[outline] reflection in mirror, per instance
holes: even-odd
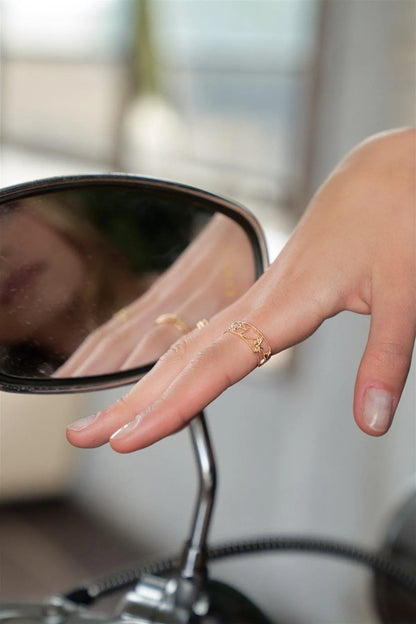
[[[9,376],[30,378],[90,376],[135,368],[153,363],[182,334],[194,328],[198,321],[209,318],[241,295],[255,280],[255,265],[250,241],[240,225],[193,196],[179,193],[166,194],[156,189],[141,189],[100,184],[49,192],[34,192],[25,197],[0,204],[0,372]]]

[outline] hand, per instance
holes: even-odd
[[[371,315],[371,325],[367,344],[357,375],[354,400],[355,420],[364,432],[377,436],[384,434],[389,428],[409,371],[416,331],[415,151],[416,133],[411,129],[377,136],[360,145],[342,161],[316,194],[285,248],[267,271],[243,296],[215,316],[207,327],[188,334],[170,348],[151,371],[121,400],[94,416],[78,421],[68,429],[68,440],[76,446],[91,447],[108,442],[118,452],[130,452],[147,446],[185,426],[191,418],[226,389],[249,373],[258,363],[256,356],[242,339],[225,331],[235,320],[248,321],[265,333],[274,354],[303,340],[313,333],[324,320],[344,310]]]
[[[118,313],[109,321],[91,333],[70,358],[54,373],[55,377],[94,375],[129,369],[154,362],[181,336],[180,331],[172,324],[155,324],[155,320],[162,314],[172,313],[184,320],[189,327],[194,326],[201,319],[212,316],[235,300],[253,284],[255,277],[253,257],[249,241],[243,229],[228,217],[218,213],[210,221],[191,244],[162,276],[158,278],[145,294]]]

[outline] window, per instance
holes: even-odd
[[[90,161],[95,169],[112,169],[172,178],[238,199],[259,216],[273,239],[271,256],[275,255],[293,218],[294,198],[303,182],[313,86],[317,62],[321,0],[74,0],[65,3],[54,0],[0,0],[2,55],[2,96],[1,143]]]
[[[277,232],[290,228],[285,222],[304,174],[304,157],[308,139],[310,110],[317,59],[321,3],[317,0],[152,0],[140,17],[147,19],[151,37],[145,55],[152,60],[151,78],[158,98],[145,97],[140,93],[127,118],[124,155],[128,168],[196,184],[239,200],[260,216],[263,223],[273,222],[275,231],[274,256],[283,239]],[[139,84],[149,85],[148,66],[139,76]],[[144,52],[138,41],[138,53]]]
[[[2,109],[1,114],[1,142],[57,154],[61,153],[98,162],[112,163],[116,160],[119,126],[128,88],[128,74],[127,61],[134,34],[131,16],[135,4],[130,0],[72,0],[68,2],[55,2],[51,0],[0,0],[1,38]]]

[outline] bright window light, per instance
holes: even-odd
[[[75,0],[60,2],[53,0],[0,0],[0,5],[2,20],[2,46],[7,55],[26,57],[90,58],[114,57],[124,53],[129,42],[126,33],[133,5],[132,0]]]

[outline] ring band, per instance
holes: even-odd
[[[234,321],[224,333],[230,333],[240,337],[258,357],[258,365],[259,367],[266,363],[271,357],[271,347],[268,341],[262,332],[250,323],[243,321]]]
[[[114,318],[118,321],[122,323],[126,322],[130,317],[130,313],[129,309],[127,307],[120,309],[116,314],[115,312]]]
[[[196,323],[196,328],[201,329],[209,324],[209,320],[205,318],[204,318],[200,320]]]
[[[182,319],[178,315],[171,313],[163,314],[156,318],[155,324],[160,325],[165,324],[170,325],[179,331],[184,334],[188,333],[192,328]]]

